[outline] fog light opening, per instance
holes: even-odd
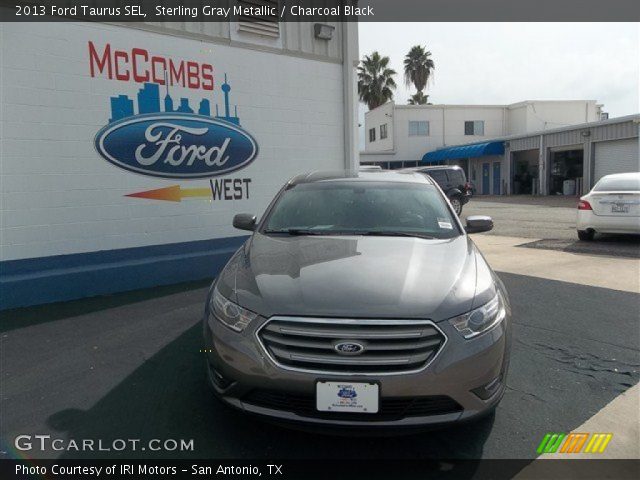
[[[227,378],[218,371],[209,363],[209,371],[211,380],[218,389],[224,390],[231,386],[233,382],[232,380]]]
[[[486,400],[490,398],[496,394],[499,390],[502,384],[502,374],[488,383],[480,387],[473,389],[472,392],[482,400]]]

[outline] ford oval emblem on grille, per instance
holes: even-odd
[[[364,345],[356,342],[348,341],[350,342],[343,342],[337,343],[334,347],[337,352],[344,355],[356,355],[362,353],[365,349]]]

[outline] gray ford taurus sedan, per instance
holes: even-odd
[[[295,177],[281,189],[259,222],[254,215],[235,215],[234,227],[254,232],[221,271],[209,291],[203,323],[209,381],[219,399],[233,407],[279,421],[343,427],[419,427],[474,419],[493,411],[503,395],[510,350],[510,306],[504,287],[467,234],[492,229],[490,217],[468,217],[464,227],[439,187],[426,176],[409,172],[349,171],[312,173]]]

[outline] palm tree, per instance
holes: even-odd
[[[365,55],[357,69],[358,81],[358,93],[361,101],[371,110],[393,99],[393,91],[397,87],[393,77],[397,74],[394,69],[389,68],[389,57],[383,57],[375,50],[370,56]]]
[[[413,84],[419,94],[424,90],[432,76],[435,66],[434,62],[431,58],[431,52],[426,50],[424,46],[416,45],[411,48],[404,60],[404,79],[407,87]]]
[[[417,93],[413,95],[409,98],[408,103],[410,105],[422,105],[426,104],[430,105],[432,103],[428,102],[429,95],[424,95],[422,91],[418,91]]]

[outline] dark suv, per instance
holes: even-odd
[[[472,185],[468,183],[463,169],[458,166],[425,166],[406,169],[428,175],[438,184],[448,198],[457,215],[461,214],[463,205],[467,203],[472,196]]]

